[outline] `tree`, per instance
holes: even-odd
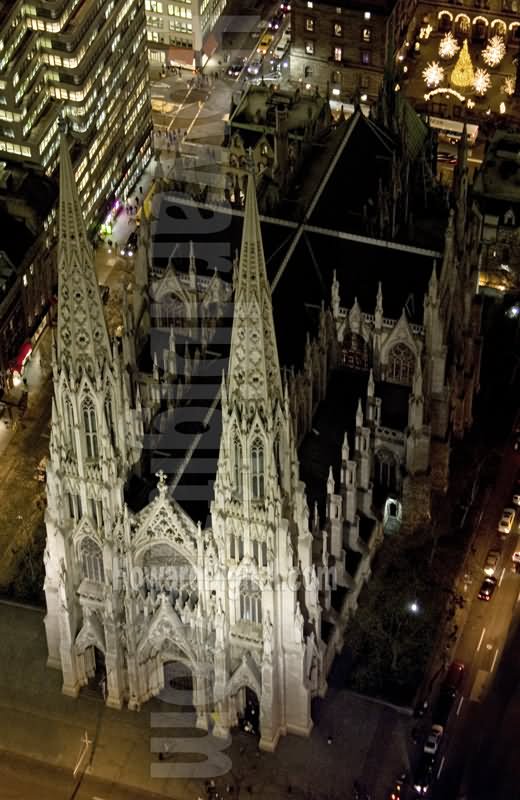
[[[452,85],[460,89],[467,89],[473,87],[475,76],[470,54],[468,48],[467,38],[463,44],[456,64],[451,74],[450,80]]]

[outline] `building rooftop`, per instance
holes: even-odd
[[[508,133],[497,131],[490,143],[482,164],[476,175],[473,188],[475,194],[485,198],[499,201],[520,202],[520,134]]]
[[[230,118],[230,126],[236,128],[245,125],[259,126],[263,129],[274,129],[276,125],[276,110],[287,110],[287,129],[290,135],[303,136],[306,126],[320,118],[330,117],[330,109],[326,98],[303,94],[298,90],[275,90],[273,85],[261,85],[248,84]]]
[[[395,0],[372,0],[368,3],[363,0],[314,0],[313,7],[326,6],[334,9],[339,8],[347,10],[357,10],[365,12],[371,12],[380,14],[382,13],[389,14],[395,4]]]

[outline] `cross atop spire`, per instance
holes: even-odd
[[[94,264],[93,250],[88,237],[75,179],[66,136],[66,122],[62,117],[59,122],[60,134],[59,226],[58,251],[58,361],[64,360],[75,369],[83,367],[93,375],[104,360],[111,361],[111,349]]]
[[[282,403],[283,395],[272,309],[271,292],[267,277],[265,263],[255,185],[253,174],[249,171],[241,247],[235,295],[235,307],[229,368],[229,402],[239,398],[244,401],[262,402],[266,404],[277,399]]]

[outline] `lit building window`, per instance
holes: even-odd
[[[371,19],[371,12],[366,11],[365,13],[364,11],[364,18],[367,22],[368,21]]]
[[[342,47],[335,47],[333,53],[334,61],[338,62],[342,61]]]
[[[314,32],[315,28],[315,22],[314,18],[310,17],[306,17],[305,20],[305,29],[310,32]]]
[[[362,40],[365,42],[371,42],[372,31],[371,28],[363,28],[362,33]]]
[[[369,51],[361,51],[361,60],[362,64],[366,65],[370,65],[371,62],[370,53]]]
[[[313,8],[313,4],[312,0],[307,0],[307,7],[312,9]]]
[[[339,23],[334,23],[333,26],[333,33],[335,37],[342,37],[343,33],[342,29],[342,25]]]
[[[23,276],[23,283],[24,287],[27,287],[28,283],[27,275],[25,273]]]
[[[315,51],[315,47],[314,42],[309,40],[305,42],[305,53],[308,55],[313,55]]]

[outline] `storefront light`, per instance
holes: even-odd
[[[339,96],[340,94],[340,90],[336,88],[335,87],[332,91],[332,94],[335,96]]]

